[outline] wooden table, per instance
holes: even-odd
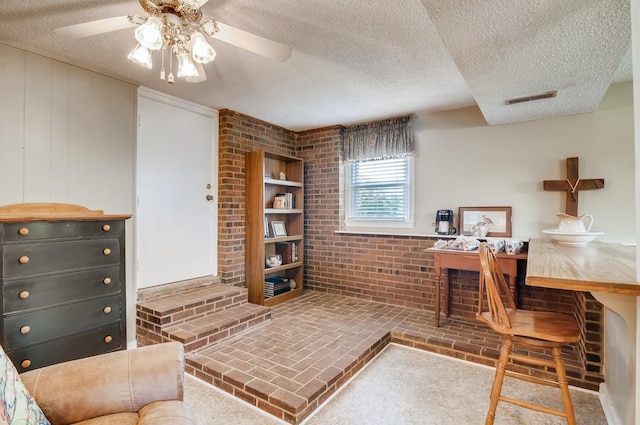
[[[548,239],[532,239],[529,243],[529,258],[525,283],[531,286],[590,292],[596,300],[619,315],[625,320],[631,339],[635,339],[636,319],[636,297],[640,295],[640,287],[636,275],[636,247],[626,245],[593,241],[585,246],[572,246],[562,245]]]
[[[591,242],[585,246],[572,246],[562,245],[548,239],[530,239],[529,244],[529,257],[525,283],[532,286],[561,289],[596,292],[611,293],[636,296],[640,295],[640,286],[637,281],[636,274],[636,247],[619,244],[596,242]]]
[[[445,278],[444,303],[445,317],[449,316],[450,283],[448,270],[452,269],[472,271],[480,272],[481,266],[478,251],[463,251],[445,250],[433,248],[429,248],[424,251],[430,252],[434,254],[435,282],[435,326],[440,326],[440,312],[441,284],[442,270],[444,270]],[[517,285],[518,261],[526,261],[528,253],[524,252],[514,255],[510,255],[503,253],[496,254],[496,257],[501,267],[504,274],[509,276],[508,283],[510,291],[515,300],[517,300]]]

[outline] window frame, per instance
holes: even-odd
[[[349,215],[351,199],[351,166],[359,163],[349,162],[345,162],[343,166],[344,184],[344,203],[343,208],[344,220],[344,224],[347,230],[355,228],[365,228],[367,227],[375,229],[396,228],[410,228],[414,227],[414,204],[415,206],[414,191],[415,184],[414,179],[414,158],[411,154],[400,159],[407,159],[407,215],[406,219],[391,218],[387,219],[375,218],[350,218]]]

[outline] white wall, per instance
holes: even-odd
[[[579,174],[581,178],[605,178],[605,189],[579,192],[579,214],[591,213],[596,221],[592,230],[606,232],[601,241],[634,242],[635,210],[633,120],[633,95],[631,82],[611,85],[597,111],[593,113],[489,127],[477,107],[446,112],[419,114],[415,123],[418,155],[416,159],[416,227],[409,233],[432,233],[436,209],[452,209],[456,214],[460,206],[513,206],[512,226],[514,238],[542,237],[541,230],[556,227],[558,223],[556,212],[564,212],[565,193],[542,191],[542,180],[564,180],[566,176],[566,157],[579,157]]]
[[[135,108],[136,90],[133,85],[0,44],[0,161],[0,205],[28,202],[56,202],[77,204],[115,214],[132,214],[134,201]],[[133,218],[126,223],[126,252],[128,339],[135,338],[135,324],[133,268]]]

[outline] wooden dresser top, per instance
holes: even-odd
[[[90,210],[87,208],[79,205],[59,203],[24,203],[22,204],[16,204],[0,207],[0,223],[5,222],[53,221],[81,221],[110,220],[124,220],[130,218],[132,214],[104,214],[102,210]]]

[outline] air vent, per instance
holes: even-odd
[[[511,99],[506,101],[506,104],[509,105],[526,102],[543,99],[552,98],[556,97],[558,91],[556,90],[540,94],[529,96],[518,98]]]

